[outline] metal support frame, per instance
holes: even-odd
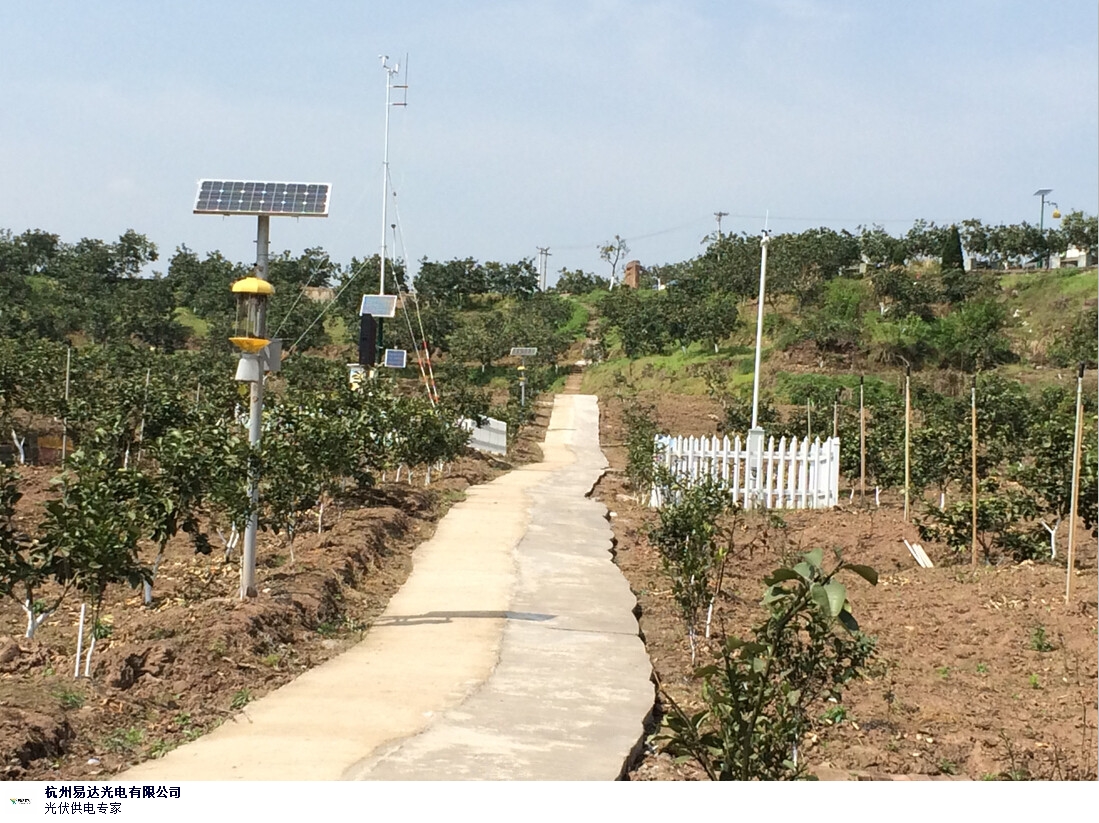
[[[248,480],[248,493],[251,509],[244,534],[240,592],[241,599],[255,597],[257,593],[255,581],[256,565],[256,541],[258,529],[258,513],[260,480],[258,469],[251,468]],[[264,397],[263,372],[261,367],[257,380],[250,381],[249,446],[255,452],[260,449]],[[270,215],[258,215],[255,277],[266,281],[268,277]],[[266,335],[266,317],[262,315],[257,334],[262,337]]]

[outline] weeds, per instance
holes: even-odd
[[[126,729],[118,729],[111,733],[104,741],[105,748],[115,753],[124,754],[132,752],[138,748],[144,739],[144,730],[134,727]]]
[[[1032,631],[1030,641],[1030,648],[1035,651],[1043,653],[1052,651],[1056,647],[1048,640],[1046,633],[1045,626],[1039,625]]]
[[[85,699],[85,695],[81,691],[62,686],[55,694],[62,708],[67,710],[78,709],[84,705]]]
[[[242,688],[234,693],[231,699],[230,706],[230,710],[234,711],[238,711],[244,708],[253,698],[250,690],[246,688]]]

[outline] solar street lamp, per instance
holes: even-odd
[[[248,215],[257,216],[257,256],[254,276],[237,281],[231,287],[237,299],[237,316],[232,343],[242,352],[235,379],[250,384],[249,444],[255,450],[259,449],[263,406],[263,377],[265,371],[277,371],[281,349],[278,342],[267,337],[266,322],[267,301],[274,290],[267,280],[270,216],[328,216],[330,185],[325,183],[295,183],[219,180],[200,180],[193,210],[195,214]],[[245,529],[241,569],[240,599],[255,597],[256,536],[258,530],[259,470],[253,470],[247,479],[252,511]]]
[[[1038,196],[1041,198],[1040,211],[1040,217],[1039,230],[1040,234],[1044,234],[1044,219],[1045,207],[1047,202],[1046,198],[1053,190],[1049,188],[1042,188],[1034,192],[1034,196]],[[1045,259],[1045,268],[1049,268],[1049,256],[1047,252]]]
[[[526,371],[526,358],[536,356],[538,352],[537,347],[512,347],[510,351],[511,356],[520,358],[520,364],[517,368],[519,375],[519,379],[521,407],[525,407]]]

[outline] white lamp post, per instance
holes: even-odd
[[[766,279],[767,253],[770,240],[769,234],[765,229],[761,236],[761,254],[760,279],[757,314],[756,346],[754,362],[754,370],[751,427],[748,433],[748,451],[749,471],[751,475],[751,488],[746,490],[746,507],[750,507],[752,492],[758,492],[761,481],[762,459],[764,440],[764,432],[758,421],[758,411],[762,338],[762,329]]]

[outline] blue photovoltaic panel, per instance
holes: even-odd
[[[328,216],[330,185],[325,183],[291,183],[244,181],[200,180],[193,213],[211,214],[276,215],[299,216]]]
[[[405,350],[391,349],[386,349],[384,355],[384,365],[388,368],[393,368],[402,369],[406,367],[407,359],[407,353]]]
[[[360,315],[370,315],[376,317],[387,318],[391,318],[395,316],[397,297],[396,295],[363,295],[360,308]]]

